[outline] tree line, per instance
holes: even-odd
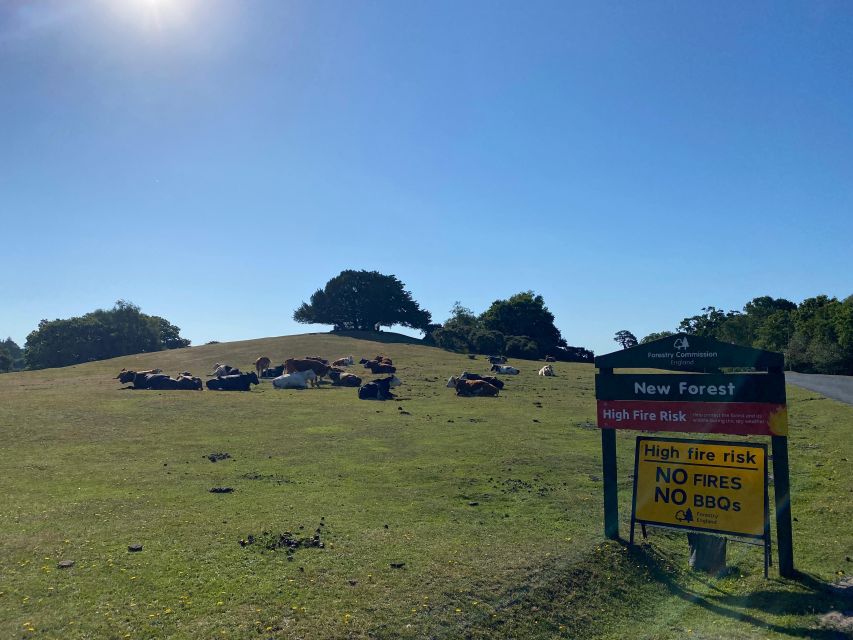
[[[505,300],[497,300],[479,316],[457,302],[451,311],[451,316],[443,324],[433,323],[431,313],[421,308],[398,278],[373,271],[345,270],[312,295],[309,302],[305,302],[294,311],[295,322],[332,325],[334,331],[353,330],[373,331],[385,326],[401,325],[423,331],[425,343],[460,352],[502,355],[524,358],[537,358],[547,355],[563,360],[591,362],[594,355],[588,349],[568,346],[554,323],[554,317],[546,307],[542,296],[529,291],[518,293]]]
[[[726,342],[784,353],[787,366],[796,372],[853,375],[853,294],[842,300],[824,295],[804,299],[799,305],[786,299],[767,296],[757,297],[745,304],[742,310],[725,311],[712,306],[702,308],[701,313],[683,319],[674,331],[655,332],[644,337],[638,342],[643,343],[679,333],[712,337]],[[616,333],[614,340],[626,348],[637,344],[636,337],[626,329]]]
[[[37,328],[27,336],[23,350],[10,339],[0,344],[0,372],[24,368],[35,369],[65,366],[137,353],[157,351],[190,346],[190,340],[180,337],[180,328],[161,317],[144,314],[136,304],[119,299],[112,309],[98,309],[82,316],[65,319],[41,320]]]

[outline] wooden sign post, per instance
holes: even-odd
[[[725,343],[710,338],[680,334],[595,358],[598,425],[601,430],[605,537],[619,539],[616,451],[616,429],[753,436],[769,436],[771,440],[776,514],[779,572],[782,577],[794,577],[787,438],[788,424],[784,379],[784,360],[782,354]],[[675,374],[613,374],[618,369],[662,369],[679,372]],[[722,368],[751,369],[757,373],[723,373]],[[714,529],[681,522],[681,528],[709,531]]]

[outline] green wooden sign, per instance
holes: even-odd
[[[677,334],[628,349],[596,357],[594,365],[600,369],[629,368],[649,368],[697,372],[712,372],[722,367],[766,369],[782,369],[784,363],[783,354],[721,342],[713,338],[681,334]]]

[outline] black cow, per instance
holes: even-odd
[[[264,369],[261,375],[262,378],[273,378],[281,376],[284,372],[285,366],[286,365],[282,364],[275,367]]]
[[[396,373],[396,369],[394,366],[381,363],[373,361],[371,361],[364,365],[365,367],[370,369],[371,373],[376,374],[392,374]]]
[[[237,375],[232,375],[219,377],[207,381],[206,385],[209,390],[238,391],[250,391],[252,384],[257,385],[259,382],[256,372],[250,372]]]
[[[372,381],[362,386],[358,390],[358,397],[362,400],[383,400],[392,399],[396,396],[390,392],[390,384],[393,379],[393,376],[386,378]]]
[[[495,364],[504,364],[508,361],[507,360],[505,356],[488,356],[488,360],[490,364],[494,365]]]
[[[165,374],[138,373],[134,371],[122,371],[118,378],[121,384],[132,383],[133,385],[132,389],[150,389],[152,384],[161,379],[167,379],[170,377]]]
[[[169,377],[160,377],[158,376],[150,381],[148,388],[155,390],[203,390],[202,381],[199,377],[183,376],[176,379]]]

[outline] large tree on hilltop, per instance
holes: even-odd
[[[544,355],[559,347],[565,347],[565,341],[554,323],[555,318],[545,305],[543,297],[531,291],[517,293],[506,300],[497,300],[479,317],[485,328],[505,335],[509,341],[509,336],[525,337],[534,342],[540,354]]]
[[[365,271],[345,270],[327,282],[324,288],[316,291],[308,303],[304,303],[294,312],[293,319],[301,323],[333,325],[334,330],[374,330],[378,326],[399,325],[426,331],[431,322],[431,314],[421,308],[401,281],[393,275],[385,275],[375,271]]]

